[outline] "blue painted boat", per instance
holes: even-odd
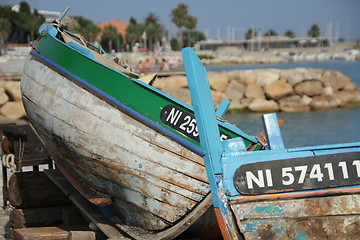
[[[360,169],[360,142],[342,144],[293,148],[285,148],[275,113],[262,116],[267,140],[267,151],[247,152],[243,140],[239,138],[219,141],[218,129],[205,68],[191,48],[184,48],[182,52],[193,105],[200,136],[201,147],[206,153],[204,160],[212,194],[213,204],[219,225],[224,239],[341,239],[360,239],[360,233]]]

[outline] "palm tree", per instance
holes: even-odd
[[[153,23],[158,24],[158,18],[154,13],[150,12],[149,12],[147,16],[145,18],[144,24],[147,25]]]
[[[253,28],[249,28],[251,29],[248,29],[245,35],[246,40],[252,39],[252,38],[257,36],[257,33],[255,29]]]
[[[14,20],[14,13],[11,9],[11,6],[9,5],[3,5],[5,6],[0,6],[0,48],[5,48],[6,43],[11,37],[14,31],[13,18]]]
[[[104,28],[104,31],[102,35],[102,42],[105,41],[107,41],[108,45],[108,50],[110,53],[113,48],[113,43],[116,39],[118,34],[117,33],[117,28],[110,24]]]
[[[289,37],[290,38],[294,38],[295,36],[294,32],[291,30],[287,30],[284,35],[285,36]]]
[[[41,25],[41,24],[45,22],[45,18],[40,14],[38,13],[37,9],[34,9],[34,11],[31,16],[31,20],[29,22],[28,29],[30,33],[30,37],[32,41],[35,40],[35,36],[37,33],[37,31]]]
[[[308,36],[313,37],[319,37],[320,35],[320,29],[318,25],[317,24],[313,24],[308,32]]]
[[[136,19],[132,17],[130,19],[130,23],[127,28],[126,31],[126,36],[127,42],[129,42],[132,47],[137,41],[140,41],[142,35],[145,29],[145,26],[146,25],[137,23]]]
[[[2,49],[4,49],[6,44],[6,41],[10,32],[11,32],[12,28],[10,20],[6,18],[0,18],[0,56],[2,52]]]
[[[148,40],[149,40],[149,47],[152,51],[153,49],[153,42],[157,40],[161,37],[163,28],[158,22],[158,18],[155,14],[150,12],[145,19],[145,27],[144,31],[146,32]]]
[[[185,45],[190,46],[192,45],[192,40],[190,36],[191,34],[191,30],[194,30],[196,27],[197,23],[197,19],[195,17],[191,16],[187,16],[186,18],[186,22],[185,25],[186,29],[190,30],[189,32],[188,30],[188,35],[187,44]]]
[[[264,35],[269,37],[272,36],[277,36],[276,30],[275,32],[273,29],[269,29]]]
[[[172,10],[170,15],[171,17],[171,21],[179,28],[180,36],[180,48],[182,48],[183,44],[183,33],[182,28],[186,26],[186,19],[188,15],[188,7],[184,4],[179,4],[176,8]]]
[[[93,42],[96,38],[100,31],[100,28],[95,25],[92,21],[82,17],[83,16],[76,16],[72,18],[74,18],[75,22],[76,23],[69,27],[69,29],[71,32],[78,33],[84,37],[86,39]]]

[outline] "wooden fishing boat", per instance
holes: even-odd
[[[288,149],[284,146],[276,115],[272,114],[265,114],[263,119],[267,141],[267,150],[252,152],[247,151],[244,143],[241,138],[219,141],[218,129],[205,69],[192,49],[183,49],[183,58],[203,150],[207,153],[204,158],[213,199],[213,203],[220,228],[224,239],[356,239],[360,238],[360,174],[360,142],[331,145],[305,147]]]
[[[172,239],[185,230],[211,206],[210,188],[208,182],[199,141],[198,132],[192,108],[138,79],[138,75],[109,59],[97,48],[80,37],[61,28],[58,20],[51,24],[45,23],[39,29],[40,37],[35,43],[25,65],[21,83],[23,103],[30,121],[45,144],[57,167],[62,173],[85,197],[98,206],[121,229],[136,239]],[[248,149],[255,150],[263,148],[258,139],[246,134],[233,125],[221,119],[228,105],[226,100],[217,110],[221,139],[242,137]]]

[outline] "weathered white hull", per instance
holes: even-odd
[[[146,230],[147,234],[155,233],[151,238],[163,238],[176,235],[185,228],[187,221],[192,222],[212,204],[209,198],[209,187],[202,158],[179,144],[151,128],[137,121],[133,118],[55,71],[33,57],[29,57],[24,69],[21,85],[23,96],[23,102],[29,118],[35,128],[50,150],[56,163],[65,169],[77,180],[86,184],[97,191],[112,197],[112,203],[119,214],[119,223],[123,229],[137,238],[143,236],[132,228]]]

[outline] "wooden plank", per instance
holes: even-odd
[[[46,207],[68,205],[73,204],[69,200],[43,172],[29,171],[31,172],[17,172],[12,175],[9,180],[8,194],[8,198],[10,203],[13,207],[20,208],[27,208]]]
[[[28,228],[16,229],[13,231],[13,235],[12,239],[15,240],[34,240],[32,239],[41,240],[63,240],[61,239],[67,240],[68,238],[68,231],[58,227],[40,227],[36,228]]]
[[[124,234],[120,232],[121,230],[119,229],[104,216],[99,209],[88,201],[68,182],[61,174],[58,170],[49,170],[45,172],[49,177],[64,193],[68,194],[72,202],[103,232],[108,238],[112,238],[127,239]]]
[[[76,206],[57,206],[55,207],[40,208],[22,209],[14,209],[10,212],[9,219],[10,226],[14,229],[23,228],[35,227],[56,226],[63,223],[63,211],[73,212],[72,213],[76,212]],[[81,225],[78,221],[72,225]]]
[[[91,231],[70,231],[68,235],[68,239],[66,240],[79,240],[83,239],[90,240],[96,240],[96,236],[95,232]]]

